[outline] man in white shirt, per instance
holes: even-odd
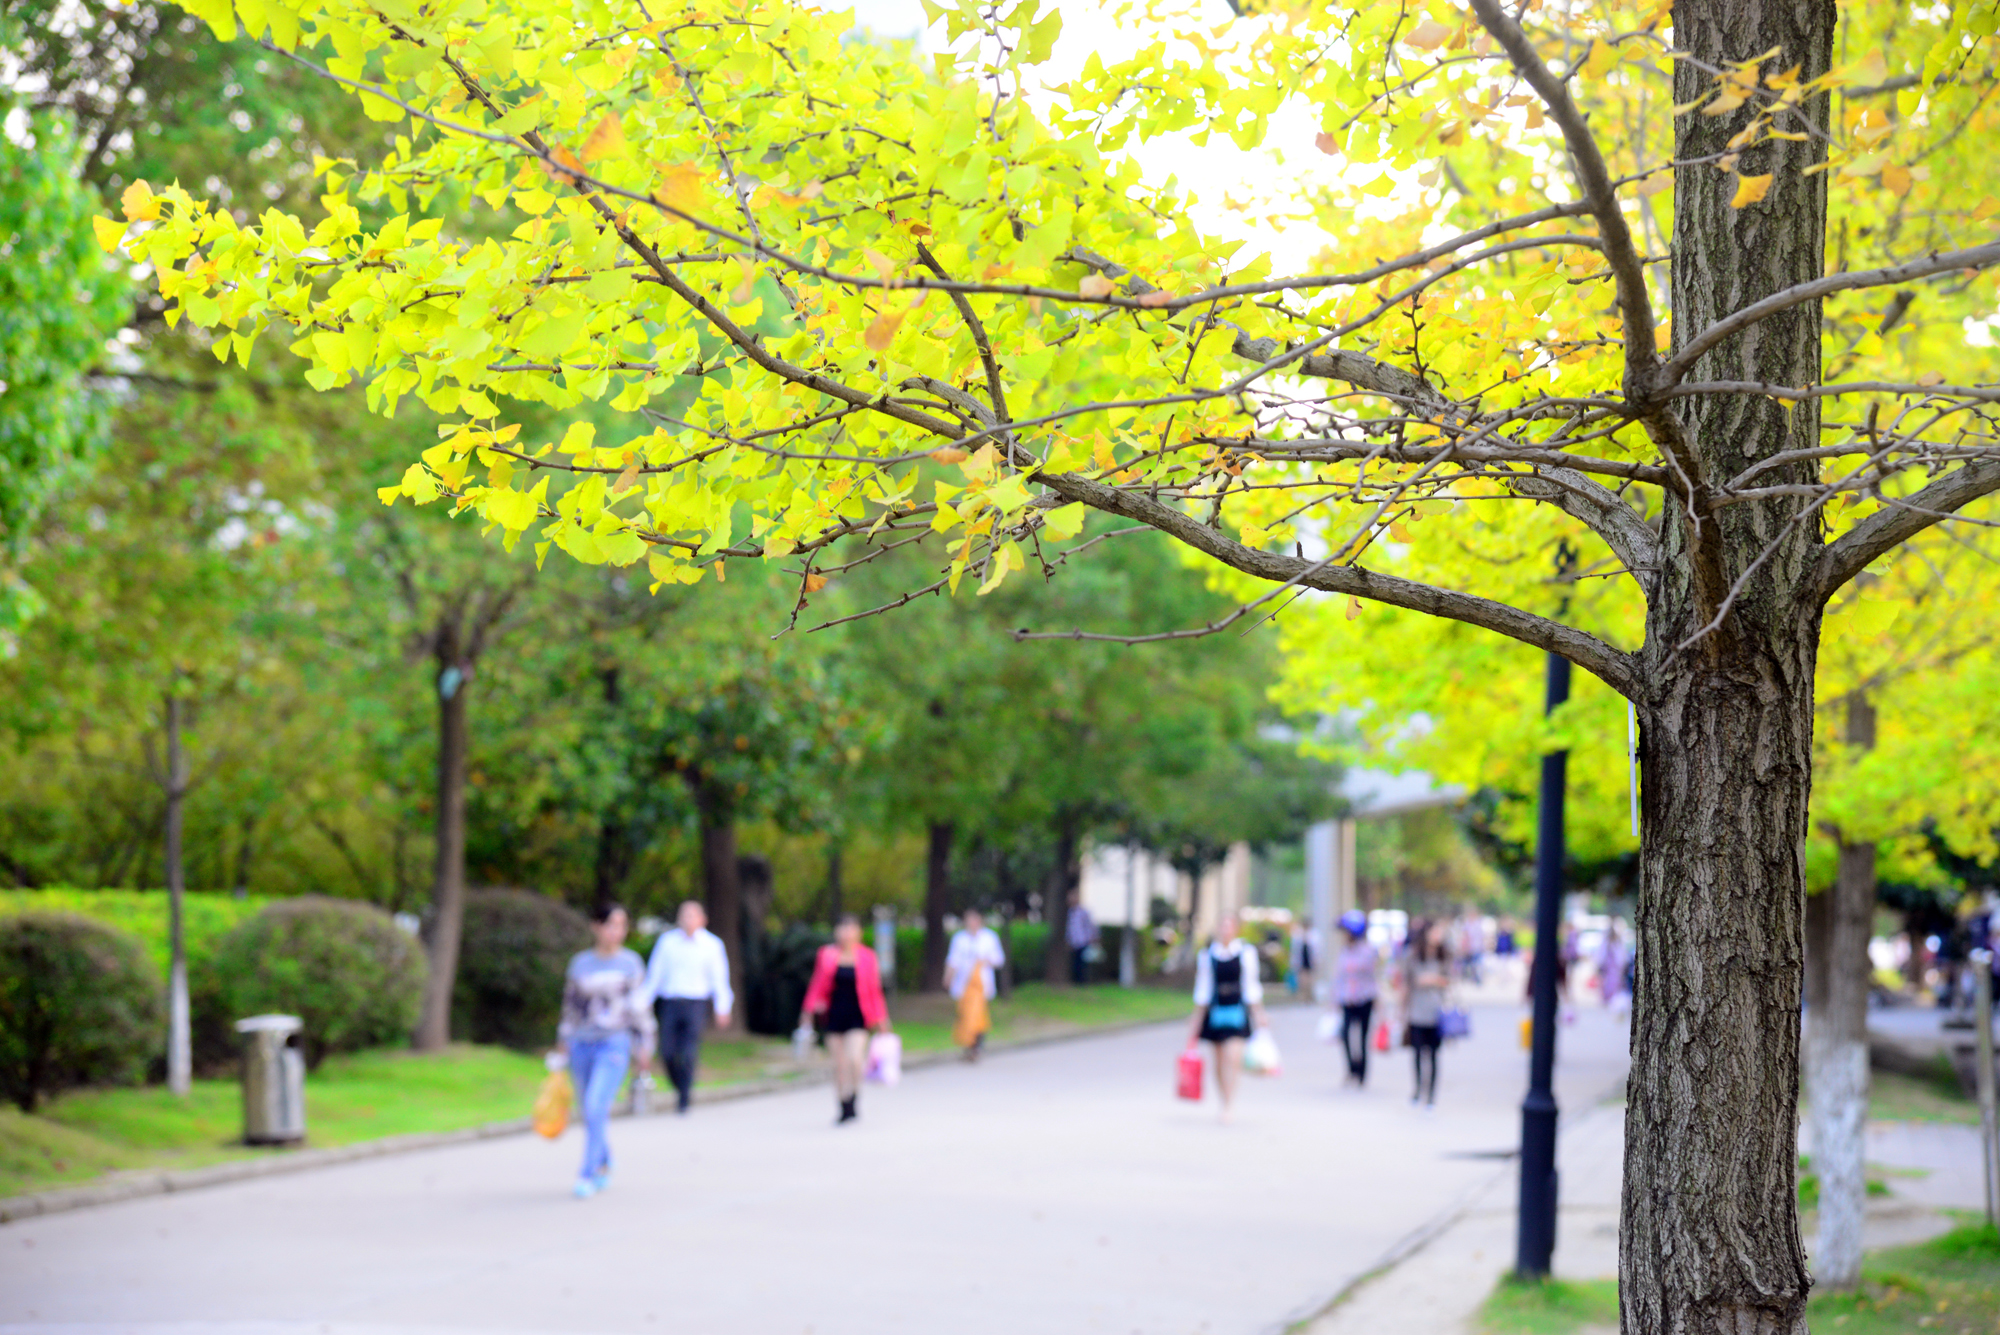
[[[690,1104],[702,1032],[712,1008],[719,1026],[727,1026],[733,1006],[726,949],[720,938],[706,930],[706,912],[700,903],[688,900],[680,906],[675,927],[662,934],[655,944],[648,967],[647,984],[658,1023],[659,1043],[663,1064],[677,1092],[677,1111],[685,1115]]]

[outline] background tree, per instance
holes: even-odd
[[[96,250],[90,220],[101,204],[75,176],[77,150],[66,118],[46,113],[0,139],[0,563],[0,651],[12,650],[20,628],[41,603],[20,569],[29,532],[48,497],[82,470],[85,457],[101,438],[104,405],[85,377],[105,355],[105,342],[122,322],[129,283]],[[0,38],[8,32],[0,14]]]
[[[1645,777],[1621,1287],[1627,1329],[1799,1330],[1807,1284],[1794,1192],[1799,997],[1815,668],[1824,605],[1877,558],[2000,487],[1989,420],[1992,349],[1965,339],[2000,247],[1983,224],[1988,162],[1975,153],[1994,76],[1984,13],[1863,8],[1845,23],[1860,59],[1835,67],[1838,14],[1831,2],[1761,8],[1714,0],[1533,15],[1474,0],[1467,14],[1326,5],[1208,33],[1146,44],[1033,102],[1019,93],[1061,26],[1038,10],[941,10],[949,38],[968,38],[950,80],[894,53],[840,45],[836,20],[787,8],[720,21],[676,5],[586,22],[544,0],[387,18],[343,0],[261,6],[250,21],[282,47],[324,45],[371,115],[414,122],[409,152],[327,172],[326,216],[235,225],[178,190],[132,195],[130,253],[155,263],[167,299],[241,358],[272,317],[294,324],[317,384],[362,378],[385,411],[411,396],[464,421],[385,498],[438,499],[587,559],[640,560],[659,583],[688,582],[728,555],[814,560],[846,537],[935,528],[953,545],[939,583],[994,585],[1079,529],[1083,506],[1142,523],[1274,588],[1311,587],[1463,621],[1566,656],[1636,704]],[[1253,145],[1288,100],[1319,121],[1318,148],[1417,178],[1389,218],[1354,178],[1289,197],[1334,243],[1305,273],[1274,279],[1265,255],[1232,268],[1171,191],[1147,187],[1127,150],[1137,138],[1223,127]],[[1920,282],[1939,317],[1920,374],[1887,349],[1829,379],[1821,315]],[[606,398],[645,430],[587,450],[512,439],[500,405]],[[1616,616],[1568,608],[1554,590],[1508,602],[1484,591],[1493,563],[1551,569],[1557,550],[1618,570]],[[440,181],[531,216],[502,241],[443,233]],[[915,456],[942,449],[966,483],[915,499]],[[781,283],[783,336],[763,335],[761,274]],[[1427,513],[1425,540],[1363,557],[1415,513]],[[222,38],[237,31],[229,0],[190,0]],[[557,498],[523,461],[592,478]],[[1453,149],[1449,189],[1422,181],[1439,146]],[[672,413],[652,401],[691,376],[697,387]],[[380,202],[398,215],[376,228],[359,211]]]

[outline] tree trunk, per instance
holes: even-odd
[[[469,747],[468,696],[470,665],[461,662],[455,624],[448,622],[440,627],[436,659],[438,667],[439,737],[435,826],[435,857],[429,937],[429,969],[414,1046],[421,1051],[440,1051],[449,1044],[451,1005],[462,932],[465,893],[466,781]]]
[[[696,778],[693,783],[699,816],[704,882],[704,898],[710,930],[723,941],[727,955],[732,989],[742,994],[747,986],[743,968],[741,894],[734,813],[727,801]],[[743,1006],[738,1004],[731,1013],[728,1029],[736,1033],[743,1029]]]
[[[1817,481],[1817,461],[1799,458],[1756,475],[1767,496],[1715,507],[1709,490],[1781,450],[1820,439],[1817,400],[1789,409],[1762,395],[1693,395],[1673,401],[1674,430],[1659,428],[1693,490],[1669,489],[1661,521],[1662,561],[1648,582],[1648,626],[1640,667],[1643,783],[1637,969],[1621,1230],[1621,1321],[1627,1335],[1803,1335],[1808,1280],[1797,1220],[1796,1161],[1806,837],[1812,761],[1813,686],[1822,608],[1814,573],[1822,542],[1806,496]],[[1710,165],[1752,114],[1677,117],[1676,180],[1671,314],[1677,348],[1736,309],[1824,274],[1826,196],[1823,137],[1773,141],[1742,151],[1739,173],[1771,176],[1769,192],[1756,206],[1732,207],[1736,178]],[[1710,70],[1778,48],[1769,70],[1800,66],[1802,82],[1828,70],[1836,13],[1832,0],[1754,6],[1734,0],[1676,0],[1674,20],[1676,102],[1695,100],[1714,87]],[[1699,357],[1689,380],[1811,385],[1821,378],[1820,307],[1809,301],[1759,322]],[[1826,125],[1826,98],[1806,102],[1808,119]]]
[[[1851,843],[1841,838],[1836,884],[1814,899],[1826,902],[1809,924],[1807,961],[1806,1090],[1813,1135],[1812,1166],[1819,1179],[1818,1231],[1813,1260],[1816,1284],[1830,1289],[1849,1290],[1859,1284],[1865,1202],[1864,1133],[1869,1085],[1866,1019],[1871,969],[1867,951],[1876,893],[1876,849],[1873,843]],[[1862,749],[1874,747],[1876,711],[1858,691],[1847,699],[1847,742]]]
[[[1070,952],[1066,936],[1068,915],[1077,881],[1076,868],[1079,838],[1076,819],[1065,811],[1056,820],[1055,865],[1051,871],[1044,900],[1048,933],[1044,977],[1050,985],[1064,986],[1069,983]]]
[[[828,919],[829,927],[838,923],[844,912],[844,890],[842,876],[842,844],[836,836],[828,841],[826,879],[827,883]]]
[[[176,695],[168,694],[165,699],[166,759],[166,792],[164,845],[165,877],[169,901],[170,966],[168,986],[169,1032],[167,1050],[167,1082],[171,1093],[184,1096],[191,1092],[191,1014],[184,929],[184,901],[185,891],[183,845],[184,806],[188,785],[188,767],[182,741],[183,703]]]
[[[948,940],[945,931],[945,916],[950,907],[949,861],[955,826],[950,822],[932,822],[928,828],[924,922],[925,926],[920,991],[933,992],[943,989]]]
[[[630,871],[633,858],[628,826],[615,812],[606,811],[600,818],[593,870],[594,894],[599,904],[614,902]],[[622,703],[622,686],[620,668],[614,664],[599,669],[602,701],[608,714],[615,715]]]

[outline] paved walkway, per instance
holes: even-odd
[[[1408,1106],[1408,1054],[1395,1050],[1367,1092],[1343,1091],[1336,1051],[1313,1042],[1310,1011],[1273,1013],[1288,1065],[1283,1078],[1251,1082],[1233,1126],[1170,1096],[1179,1027],[1156,1026],[912,1074],[899,1088],[866,1090],[860,1124],[835,1131],[830,1093],[822,1087],[613,1125],[618,1176],[605,1196],[578,1203],[565,1192],[580,1146],[573,1133],[554,1145],[529,1137],[469,1144],[0,1226],[0,1334],[432,1335],[443,1332],[674,1332],[678,1335],[1015,1335],[1019,1331],[1165,1335],[1255,1335],[1312,1317],[1392,1250],[1490,1193],[1516,1140],[1525,1061],[1517,1039],[1518,1005],[1477,1007],[1474,1038],[1445,1049],[1438,1111],[1423,1115]],[[1568,1118],[1581,1117],[1617,1085],[1624,1067],[1624,1028],[1588,1007],[1563,1033],[1559,1091]],[[1600,1190],[1566,1176],[1565,1194]]]

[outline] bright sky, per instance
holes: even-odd
[[[1183,135],[1166,136],[1142,146],[1136,153],[1150,181],[1163,182],[1173,177],[1200,197],[1196,216],[1203,229],[1248,243],[1238,258],[1247,260],[1252,251],[1270,252],[1277,273],[1301,272],[1325,241],[1312,227],[1297,227],[1282,233],[1225,208],[1224,195],[1244,195],[1248,182],[1256,181],[1269,193],[1290,194],[1272,189],[1280,180],[1298,181],[1297,194],[1339,177],[1343,163],[1319,152],[1313,143],[1319,127],[1308,108],[1292,104],[1273,115],[1264,145],[1248,153],[1241,150],[1225,135],[1217,132],[1204,146],[1195,146]],[[1077,74],[1093,52],[1108,64],[1153,39],[1158,30],[1117,14],[1106,4],[1060,0],[1064,28],[1048,63],[1038,71],[1041,83],[1059,83]],[[924,51],[940,51],[949,48],[942,25],[928,25],[919,0],[850,0],[857,26],[885,39],[915,39]],[[1236,19],[1224,0],[1202,0],[1203,21],[1211,26],[1262,21]]]

